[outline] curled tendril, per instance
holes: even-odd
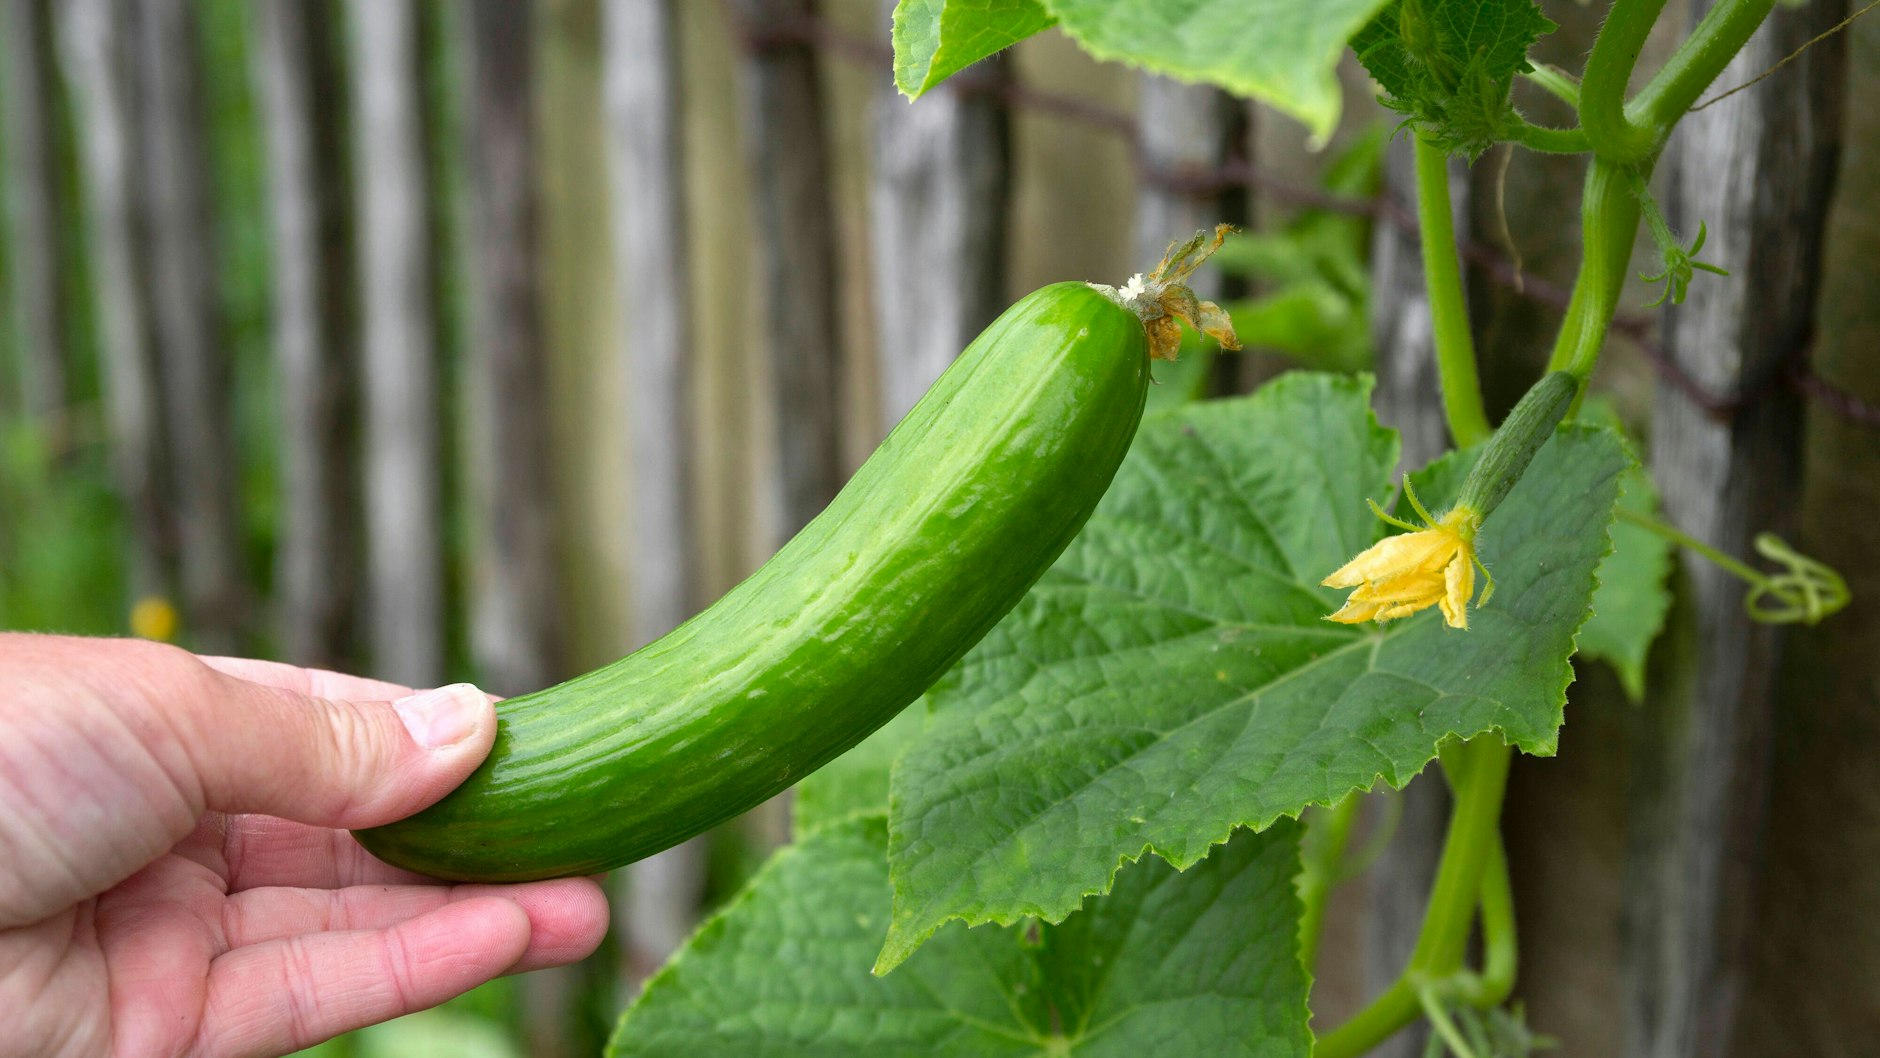
[[[1699,231],[1688,249],[1681,245],[1665,231],[1666,238],[1659,241],[1663,269],[1657,274],[1640,273],[1640,278],[1649,283],[1663,282],[1665,286],[1657,298],[1647,304],[1647,308],[1657,307],[1668,301],[1674,305],[1682,304],[1695,271],[1699,270],[1718,275],[1729,275],[1728,270],[1712,264],[1696,260],[1707,239],[1707,228],[1701,220]]]
[[[1832,568],[1795,550],[1775,534],[1764,532],[1755,537],[1754,545],[1759,554],[1785,567],[1783,572],[1751,582],[1751,589],[1745,598],[1745,610],[1754,621],[1771,624],[1801,623],[1811,626],[1847,606],[1852,597],[1844,578]]]

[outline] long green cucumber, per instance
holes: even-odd
[[[393,864],[452,880],[513,881],[598,872],[671,847],[770,798],[862,740],[920,695],[1010,610],[1082,527],[1119,466],[1139,423],[1150,375],[1143,309],[1104,287],[1060,282],[1021,299],[978,337],[895,429],[827,508],[758,571],[694,619],[620,661],[560,685],[500,703],[497,741],[488,759],[460,788],[412,818],[356,834],[368,851]]]

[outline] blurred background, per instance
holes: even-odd
[[[467,678],[498,694],[528,691],[615,659],[710,603],[812,516],[961,348],[1013,299],[1056,279],[1117,283],[1153,264],[1169,240],[1224,220],[1245,228],[1198,285],[1229,305],[1249,352],[1227,357],[1194,342],[1179,365],[1159,365],[1155,403],[1244,392],[1289,367],[1380,373],[1379,417],[1403,430],[1412,465],[1444,448],[1403,143],[1353,63],[1342,70],[1347,116],[1329,142],[1248,101],[1094,62],[1055,32],[1027,41],[912,106],[892,92],[885,0],[0,0],[0,171],[7,216],[0,266],[0,628],[141,636],[430,685]],[[1708,218],[1713,249],[1771,279],[1758,305],[1686,305],[1684,317],[1623,313],[1600,382],[1650,455],[1673,519],[1730,550],[1771,525],[1850,575],[1856,608],[1779,653],[1769,632],[1692,617],[1738,606],[1729,588],[1695,571],[1651,679],[1669,705],[1641,710],[1605,670],[1582,671],[1560,761],[1520,761],[1510,807],[1531,1020],[1591,1055],[1672,1036],[1702,1014],[1790,1028],[1795,966],[1812,974],[1805,1033],[1879,1027],[1880,894],[1810,917],[1794,903],[1846,889],[1842,857],[1880,851],[1871,769],[1834,770],[1879,741],[1872,576],[1852,560],[1878,547],[1880,383],[1880,212],[1849,189],[1879,186],[1875,117],[1839,103],[1873,96],[1880,35],[1866,24],[1673,142],[1664,198],[1681,231]],[[323,1045],[329,1056],[597,1054],[618,1010],[696,921],[787,837],[787,813],[771,808],[616,875],[616,936],[586,966],[493,984],[442,1009]],[[1579,161],[1502,151],[1455,171],[1455,202],[1492,411],[1511,405],[1542,365],[1576,263]],[[1395,971],[1413,935],[1440,828],[1443,792],[1420,785],[1388,809],[1397,837],[1362,886],[1347,887],[1315,1001],[1332,1015]],[[1839,4],[1782,13],[1741,65],[1746,76],[1840,18]],[[1552,1],[1544,56],[1577,69],[1601,9]],[[1710,653],[1750,651],[1756,669],[1727,702],[1687,689]],[[1817,822],[1769,845],[1761,836],[1771,802]],[[1516,98],[1538,121],[1571,123],[1560,104],[1522,84]],[[1748,941],[1765,904],[1791,941]],[[1830,793],[1813,781],[1823,768],[1852,777]]]

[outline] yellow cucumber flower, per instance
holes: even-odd
[[[132,636],[163,642],[173,641],[180,623],[177,609],[168,599],[160,595],[148,595],[137,600],[131,609],[129,616],[129,625]]]
[[[1420,527],[1386,513],[1373,501],[1367,501],[1379,519],[1409,532],[1385,537],[1323,580],[1324,586],[1354,589],[1344,606],[1326,619],[1351,625],[1370,620],[1384,622],[1413,614],[1438,604],[1449,627],[1467,629],[1467,608],[1474,594],[1475,570],[1482,565],[1474,552],[1474,541],[1483,517],[1471,507],[1459,504],[1437,520],[1420,503],[1406,476],[1404,494],[1424,523]],[[1486,584],[1481,603],[1486,603],[1493,591],[1493,578],[1481,566]]]

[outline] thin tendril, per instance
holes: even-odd
[[[1880,5],[1880,0],[1872,0],[1867,5],[1851,14],[1834,26],[1803,44],[1754,78],[1690,107],[1688,112],[1695,112],[1711,106],[1730,96],[1747,89],[1770,77],[1814,45],[1843,30],[1860,17]]]

